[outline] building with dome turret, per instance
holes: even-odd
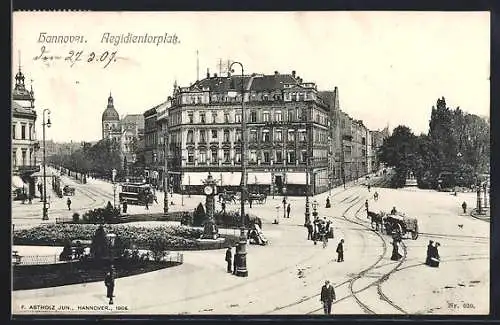
[[[111,139],[120,142],[121,136],[121,131],[120,118],[118,113],[114,106],[113,98],[110,92],[108,99],[108,103],[106,108],[102,115],[102,139]]]
[[[19,69],[15,77],[15,85],[12,94],[11,110],[12,114],[12,187],[21,193],[29,194],[33,197],[35,194],[35,179],[34,174],[40,170],[40,159],[37,164],[36,154],[39,149],[39,144],[36,138],[35,125],[37,115],[34,104],[35,100],[32,84],[30,90],[27,89],[25,83],[25,77],[19,64]]]

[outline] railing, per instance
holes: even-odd
[[[12,256],[12,264],[15,265],[38,265],[55,264],[59,262],[59,256],[58,254],[48,255],[18,255],[17,253],[13,253]]]

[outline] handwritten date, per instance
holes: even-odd
[[[107,68],[111,63],[116,62],[117,58],[118,50],[110,51],[95,52],[93,51],[89,52],[82,50],[72,50],[68,51],[65,55],[55,55],[50,52],[44,45],[41,48],[40,54],[33,58],[34,61],[41,61],[47,64],[54,61],[64,61],[68,63],[72,68],[77,62],[92,63],[100,63],[104,64],[103,68]]]

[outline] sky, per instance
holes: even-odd
[[[139,114],[165,101],[172,93],[174,81],[180,86],[187,86],[196,81],[198,70],[200,79],[205,77],[208,68],[212,74],[219,73],[218,62],[224,60],[242,61],[246,73],[290,73],[293,69],[305,81],[317,83],[318,90],[339,90],[341,109],[356,119],[361,119],[370,130],[382,129],[389,124],[390,130],[401,124],[409,126],[416,134],[427,133],[431,109],[438,98],[445,97],[448,106],[486,117],[490,117],[490,16],[487,12],[338,12],[42,12],[14,12],[13,17],[12,83],[20,62],[28,87],[33,84],[36,99],[38,136],[41,136],[41,113],[44,108],[50,108],[52,126],[45,136],[59,142],[80,141],[94,141],[101,138],[101,116],[106,106],[109,93],[113,95],[115,107],[120,115]],[[103,42],[104,33],[163,36],[167,33],[171,42],[159,44],[114,44]],[[78,62],[71,66],[70,61],[54,60],[48,63],[36,58],[40,56],[43,45],[47,54],[64,58],[71,52],[83,51]],[[40,34],[51,36],[83,36],[83,43],[43,43]],[[105,60],[86,62],[92,52]],[[115,50],[117,60],[104,67]],[[108,59],[102,56],[108,50]],[[197,50],[199,66],[197,70]]]

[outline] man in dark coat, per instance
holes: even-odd
[[[70,198],[68,196],[67,202],[68,210],[71,210],[71,204],[72,202]]]
[[[124,200],[122,205],[123,213],[127,213],[128,204],[126,200]]]
[[[462,204],[463,213],[466,214],[467,206],[466,202],[464,201]]]
[[[223,200],[221,204],[222,212],[225,213],[226,213],[226,204]]]
[[[426,262],[425,263],[426,265],[430,265],[430,261],[431,257],[433,242],[434,241],[430,240],[428,245],[427,248]]]
[[[287,217],[288,219],[290,214],[291,208],[290,203],[289,205],[288,203],[287,210]]]
[[[327,280],[321,290],[321,296],[320,301],[322,302],[324,310],[324,313],[328,315],[331,314],[331,308],[333,300],[336,300],[335,290],[334,290],[333,286],[331,286],[329,281]]]
[[[306,226],[307,226],[308,234],[307,240],[308,238],[308,240],[312,240],[313,238],[313,232],[314,228],[311,222],[309,221]]]
[[[232,254],[231,247],[228,247],[226,251],[225,261],[227,262],[227,272],[230,273],[233,271],[231,270],[232,264]]]
[[[393,245],[392,255],[391,256],[391,260],[396,261],[400,260],[402,256],[399,254],[398,243],[397,241],[393,241],[392,245]]]
[[[338,255],[337,260],[337,262],[342,262],[344,261],[343,252],[343,245],[344,241],[342,238],[338,245],[336,251]]]
[[[114,291],[114,283],[115,285],[114,276],[114,272],[112,267],[111,270],[106,274],[105,279],[105,285],[107,289],[107,296],[109,299],[109,303],[111,306],[114,302],[113,303]]]
[[[431,247],[430,262],[429,266],[434,267],[439,267],[440,259],[438,248],[440,245],[441,244],[437,242]]]
[[[326,208],[330,208],[331,206],[330,199],[331,198],[327,197],[326,202]]]

